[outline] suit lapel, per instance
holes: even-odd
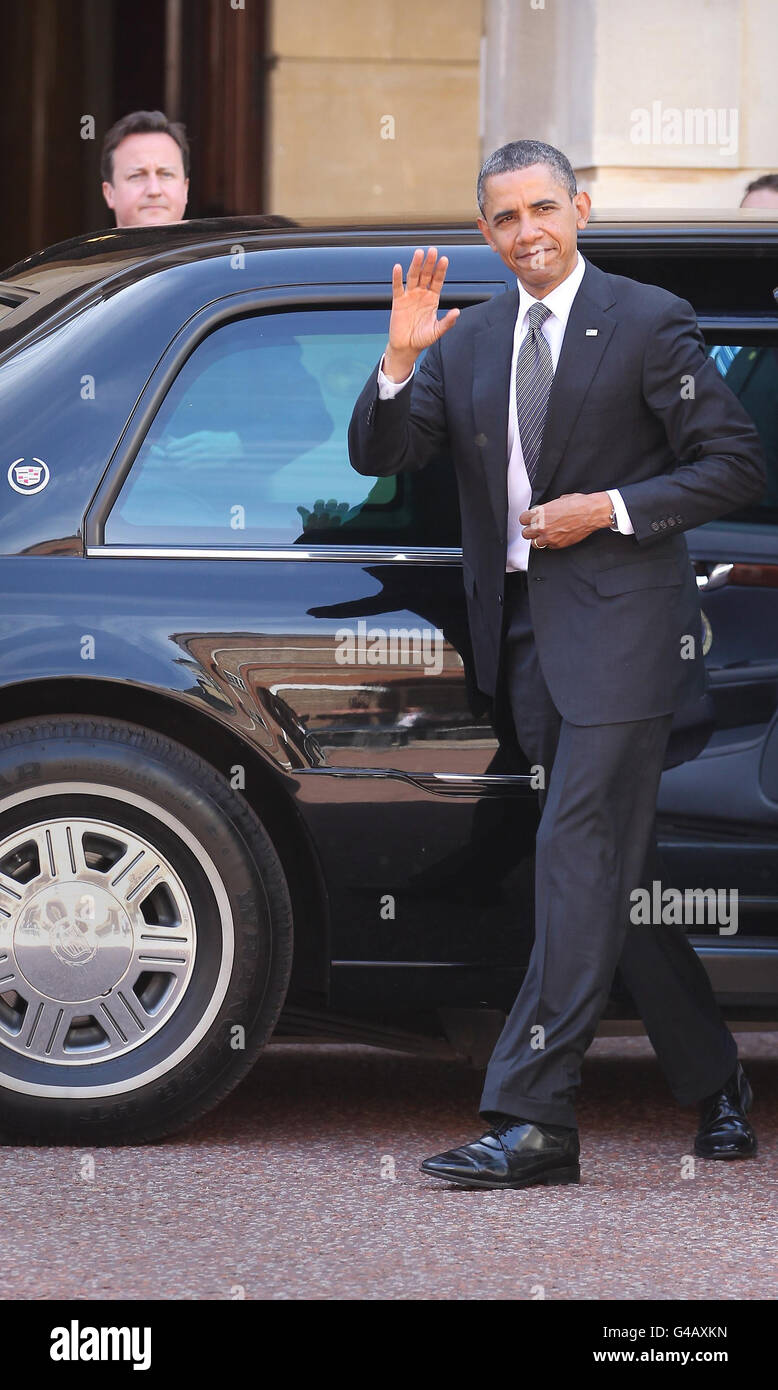
[[[732,391],[737,395],[743,390],[754,370],[759,359],[759,352],[755,348],[741,347],[731,364],[724,378]]]
[[[476,429],[476,448],[485,472],[487,489],[501,538],[507,543],[507,420],[513,338],[518,305],[518,288],[496,296],[490,303],[486,326],[473,337],[473,410]]]
[[[577,417],[617,321],[606,311],[616,302],[608,277],[587,261],[584,276],[571,308],[551,389],[541,451],[532,494],[532,505],[547,491],[552,478],[564,455]]]

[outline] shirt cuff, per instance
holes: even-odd
[[[607,492],[611,500],[616,516],[616,522],[619,533],[630,535],[634,534],[634,528],[632,524],[627,510],[619,491],[616,489],[608,489]]]
[[[395,382],[389,379],[385,374],[383,370],[384,356],[382,355],[377,377],[379,392],[379,399],[385,400],[394,398],[403,387],[405,387],[412,378],[415,371],[415,363],[410,374],[401,382]]]

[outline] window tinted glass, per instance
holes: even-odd
[[[387,344],[387,309],[320,310],[251,316],[222,326],[201,342],[183,366],[156,415],[106,525],[106,543],[287,547],[291,545],[332,544],[457,546],[460,542],[455,482],[447,460],[438,460],[416,474],[380,479],[359,476],[349,465],[347,431],[354,403]]]
[[[761,503],[738,512],[728,514],[727,519],[737,519],[778,522],[778,347],[771,345],[756,346],[738,344],[734,334],[734,340],[710,347],[708,351],[724,378],[753,420],[759,433],[767,463],[768,483],[767,491]]]

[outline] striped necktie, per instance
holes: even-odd
[[[729,369],[736,356],[740,350],[740,346],[722,345],[717,345],[711,349],[710,354],[722,376],[726,376]]]
[[[550,391],[553,379],[553,369],[550,347],[542,331],[542,325],[552,312],[543,304],[535,302],[528,311],[529,326],[518,355],[516,367],[516,395],[517,415],[523,458],[530,484],[534,484],[541,448]]]

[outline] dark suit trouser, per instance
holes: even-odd
[[[507,578],[500,687],[509,701],[518,740],[530,763],[544,767],[546,782],[536,848],[535,940],[525,980],[489,1061],[479,1109],[486,1119],[496,1111],[547,1124],[576,1125],[574,1103],[582,1060],[606,1005],[617,966],[635,1001],[676,1100],[687,1105],[719,1089],[735,1069],[736,1045],[719,1012],[707,974],[681,927],[663,924],[635,925],[629,921],[630,891],[662,877],[656,842],[656,800],[672,715],[608,725],[576,726],[563,719],[552,702],[539,665],[529,611],[526,576],[519,574]]]

